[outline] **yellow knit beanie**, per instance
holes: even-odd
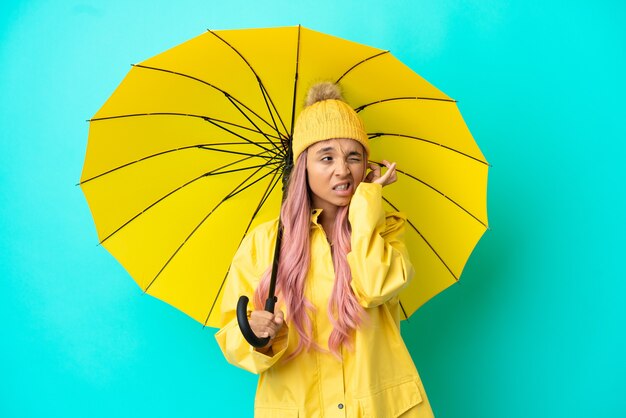
[[[343,100],[338,86],[331,82],[323,82],[313,85],[309,90],[305,107],[298,117],[295,124],[292,142],[293,159],[294,163],[302,152],[314,143],[330,139],[352,139],[362,144],[369,156],[369,149],[368,138],[363,123],[354,110]]]

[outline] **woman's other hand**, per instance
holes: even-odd
[[[391,163],[386,160],[381,161],[386,168],[387,166],[387,171],[381,175],[381,168],[378,164],[372,163],[368,163],[368,167],[371,171],[367,175],[364,181],[371,183],[380,184],[384,186],[394,183],[397,179],[396,172],[396,162]]]

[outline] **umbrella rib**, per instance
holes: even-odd
[[[407,100],[420,100],[439,101],[443,102],[456,103],[456,100],[450,99],[439,98],[431,97],[409,96],[403,97],[396,97],[383,99],[373,102],[368,103],[360,106],[354,109],[358,113],[368,107],[379,104],[392,101]]]
[[[206,85],[220,92],[226,96],[226,97],[235,101],[246,109],[253,114],[262,121],[268,126],[273,129],[280,134],[276,128],[246,105],[226,91],[210,83],[196,77],[170,70],[154,67],[147,66],[140,64],[134,64],[131,66],[150,70],[159,71],[180,76],[194,80]]]
[[[259,156],[260,158],[260,155],[237,151],[232,150],[228,150],[216,148],[211,147],[207,145],[202,145],[198,147],[199,149],[220,152],[237,155],[241,155],[253,157]],[[270,158],[268,157],[261,157],[264,158]]]
[[[436,192],[450,202],[466,213],[478,222],[484,227],[487,228],[486,224],[476,216],[450,197],[433,186],[422,180],[402,170],[396,168],[396,172],[403,174],[412,179],[422,184],[427,187]],[[371,161],[376,164],[383,165],[381,162]]]
[[[251,225],[253,221],[256,217],[258,213],[269,197],[280,180],[280,176],[277,177],[278,170],[276,170],[265,192],[251,217],[250,221],[246,227],[245,231],[242,235],[238,248],[247,234]],[[217,301],[218,297],[222,291],[224,285],[227,277],[228,277],[229,269],[228,269],[220,284],[215,297],[212,303],[208,313],[204,322],[204,327],[207,324]]]
[[[219,143],[197,144],[167,150],[146,156],[134,161],[126,163],[82,181],[77,185],[81,185],[113,172],[144,161],[153,158],[178,151],[195,148],[204,149],[208,149],[220,152],[245,155],[246,156],[251,157],[270,158],[262,155],[268,151],[267,150],[257,154],[253,154],[238,152],[227,150],[222,150],[210,148],[205,148],[209,146],[224,145],[247,145],[246,141],[240,143]]]
[[[401,301],[398,299],[400,307],[404,316],[405,316],[405,320],[409,321],[409,316],[408,316],[406,311]]]
[[[242,129],[261,134],[269,138],[281,140],[281,137],[269,134],[258,129],[254,129],[241,125],[223,120],[202,115],[173,112],[151,112],[147,113],[142,113],[119,115],[88,119],[87,122],[96,122],[106,120],[130,117],[151,116],[179,116],[199,118],[209,122],[216,122],[233,126]],[[273,145],[276,145],[272,142],[269,142]],[[252,142],[246,139],[248,142]]]
[[[435,141],[415,136],[408,135],[396,133],[380,133],[368,133],[369,138],[370,140],[375,139],[382,136],[397,137],[412,139],[439,146],[445,149],[449,150],[481,163],[489,166],[489,163],[478,158],[472,156],[459,150]]]
[[[292,105],[292,110],[291,125],[290,132],[293,133],[295,121],[296,100],[299,74],[299,67],[301,36],[301,25],[298,25],[297,42],[296,55],[295,64],[294,83]]]
[[[459,280],[457,276],[434,248],[424,236],[411,221],[407,218],[407,222],[414,231],[418,234],[431,250],[437,257],[457,282]],[[400,211],[396,206],[391,203],[388,199],[383,196],[383,200],[387,203],[396,211]],[[407,316],[406,313],[405,311],[405,316]]]
[[[270,138],[263,132],[258,127],[245,112],[243,112],[239,106],[230,98],[232,97],[227,97],[227,98],[244,117],[254,126],[258,129],[259,133],[260,133],[268,139],[276,149],[281,149],[273,142],[272,142]],[[278,130],[276,132],[280,134]]]
[[[266,107],[274,123],[274,129],[279,132],[272,110],[275,112],[284,129],[286,130],[286,128],[275,105],[263,83],[260,77],[255,70],[248,60],[243,56],[243,54],[232,45],[223,38],[213,31],[209,29],[207,30],[230,48],[243,60],[255,77],[259,86],[262,95],[266,104]]]
[[[285,132],[287,132],[287,129],[284,122],[277,109],[274,103],[269,95],[269,93],[263,84],[262,84],[259,79],[260,86],[261,84],[261,89],[266,105],[270,111],[270,117],[271,117],[274,124],[276,126],[276,121],[275,121],[273,112],[269,109],[269,104],[271,104],[272,108],[276,114]],[[276,131],[278,132],[278,128],[276,127]],[[268,103],[268,98],[270,102]]]
[[[257,130],[230,122],[214,118],[204,117],[206,121],[215,123],[226,124],[243,129],[256,133],[263,135],[267,138],[271,138],[277,140],[281,140],[280,136],[273,135],[263,131]],[[270,144],[275,145],[273,141],[268,141]],[[246,141],[250,141],[247,138]]]
[[[280,170],[276,168],[273,172],[273,176],[271,180],[270,179],[270,184],[266,190],[255,210],[247,227],[245,231],[247,233],[251,224],[256,217],[258,213],[265,203],[273,191],[277,184],[280,179],[280,176],[276,177]]]
[[[274,167],[271,171],[267,173],[263,176],[246,185],[240,189],[250,177],[245,180],[236,187],[229,195],[224,198],[224,200],[227,200],[246,190],[247,189],[260,181],[267,176],[281,169],[280,165]],[[268,167],[271,163],[266,164],[262,167]]]
[[[172,190],[155,201],[121,225],[114,231],[99,242],[102,244],[111,237],[150,209],[170,196],[200,179],[211,176],[225,174],[258,168],[266,166],[265,164],[223,171],[219,171],[227,167],[244,161],[253,157],[249,157],[230,163],[203,174],[187,182]]]
[[[274,148],[271,149],[261,146],[261,142],[256,142],[249,139],[225,127],[218,124],[215,120],[205,119],[206,121],[219,128],[231,134],[242,139],[251,144],[258,146],[263,149],[271,152],[277,148],[275,142],[271,141],[270,136],[259,130],[257,131],[251,130],[255,132],[259,133],[265,137]],[[254,126],[258,128],[257,126],[253,124]]]
[[[233,192],[234,192],[257,173],[265,166],[261,166],[243,181],[227,196],[220,201],[204,218],[200,221],[172,254],[170,257],[144,290],[147,293],[149,289],[159,277],[169,264],[185,245],[189,240],[205,222],[225,201],[234,196]],[[275,168],[275,169],[265,174],[253,183],[253,184],[261,180],[271,174],[274,170],[278,170],[280,168]],[[249,187],[248,186],[234,194],[237,194]]]
[[[389,53],[390,51],[386,50],[388,51],[383,51],[366,58],[360,61],[355,64],[341,75],[335,82],[335,84],[338,84],[341,80],[343,78],[350,72],[357,67],[367,62],[368,61],[378,57]]]

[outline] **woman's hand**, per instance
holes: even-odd
[[[386,174],[381,175],[381,167],[374,163],[368,163],[368,167],[371,171],[367,175],[364,181],[366,182],[380,184],[384,186],[394,183],[397,179],[396,172],[396,162],[391,163],[386,160],[381,161],[387,168]]]
[[[258,338],[263,338],[270,337],[270,342],[268,345],[271,345],[271,340],[276,336],[284,324],[284,314],[281,310],[275,313],[268,312],[264,310],[257,310],[251,312],[249,320],[250,325],[253,331]]]

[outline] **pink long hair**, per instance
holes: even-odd
[[[292,358],[304,350],[316,349],[322,350],[312,339],[312,322],[309,314],[315,314],[316,308],[304,295],[307,277],[310,265],[310,247],[311,199],[307,181],[306,163],[307,153],[305,149],[296,161],[288,182],[287,191],[281,210],[281,218],[283,225],[283,237],[277,275],[276,292],[279,298],[283,299],[290,321],[299,336],[298,346],[288,359]],[[334,226],[332,254],[335,276],[335,282],[329,301],[328,312],[333,328],[328,341],[328,347],[335,356],[340,357],[341,346],[345,344],[348,348],[352,348],[351,335],[361,322],[365,311],[358,303],[350,285],[352,278],[347,256],[351,249],[351,230],[348,218],[348,205],[338,210]],[[271,265],[262,278],[255,292],[254,302],[257,309],[262,309],[268,293],[271,270]]]

